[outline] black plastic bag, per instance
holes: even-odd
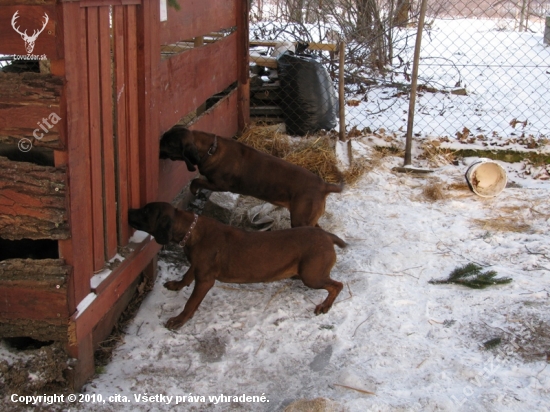
[[[288,134],[300,136],[323,129],[329,130],[334,128],[337,123],[338,102],[334,86],[328,73],[324,67],[315,57],[308,55],[295,55],[287,52],[278,57],[278,72],[281,85],[282,99],[281,104]]]

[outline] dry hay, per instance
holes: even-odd
[[[405,152],[404,149],[402,149],[392,144],[393,145],[387,146],[375,146],[374,148],[381,158],[389,156],[402,157],[404,157]]]
[[[273,126],[252,126],[246,129],[238,139],[241,142],[258,150],[272,155],[277,157],[284,158],[291,150],[291,141],[289,137],[281,132],[279,127],[277,125]]]
[[[321,136],[314,141],[313,143],[306,141],[297,145],[295,149],[286,155],[283,159],[311,171],[330,183],[338,183],[342,181],[343,177],[337,166],[337,161],[335,153],[331,143],[330,138]]]
[[[439,141],[436,140],[423,143],[421,147],[423,153],[418,157],[421,159],[425,159],[429,162],[430,166],[435,167],[446,164],[454,164],[456,161],[456,156],[454,152],[450,149],[446,148],[442,148]]]
[[[334,146],[336,135],[330,132],[295,140],[282,133],[278,126],[269,126],[255,125],[245,130],[238,140],[258,150],[275,156],[302,167],[321,177],[325,181],[331,183],[339,183],[343,180],[348,184],[354,183],[366,172],[372,169],[364,160],[354,161],[351,167],[343,173],[338,169]]]
[[[510,232],[523,233],[531,231],[531,225],[527,224],[523,219],[512,215],[507,216],[499,216],[494,218],[486,219],[473,219],[473,222],[482,229],[488,231]]]
[[[442,183],[439,181],[431,181],[426,184],[423,189],[423,195],[425,199],[431,202],[435,202],[440,200],[444,200],[445,196]]]

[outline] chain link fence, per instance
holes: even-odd
[[[510,1],[428,0],[419,64],[418,88],[413,131],[415,136],[495,147],[518,145],[531,149],[546,146],[550,133],[550,47],[544,41],[545,17],[550,14],[550,1],[522,0]],[[332,80],[331,91],[317,93],[318,106],[331,106],[324,100],[334,98],[343,76],[344,86],[338,105],[345,105],[345,130],[347,138],[370,133],[401,138],[406,132],[413,59],[420,3],[406,0],[256,0],[252,2],[250,31],[252,69],[251,92],[251,113],[257,119],[270,122],[286,120],[288,125],[305,114],[303,100],[288,101],[294,95],[300,95],[300,81],[294,81],[295,90],[290,92],[284,68],[280,68],[281,54],[308,54],[316,57]],[[346,45],[342,65],[338,50],[341,41]],[[316,127],[306,128],[307,132],[314,132]],[[338,114],[333,128],[338,129]]]

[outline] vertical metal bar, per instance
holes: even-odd
[[[346,132],[345,115],[345,97],[344,93],[345,69],[345,45],[344,41],[340,41],[339,46],[339,121],[340,125],[339,130],[339,138],[341,142],[346,140],[345,130]]]
[[[405,158],[404,165],[406,166],[411,165],[412,137],[414,121],[414,115],[416,100],[419,61],[423,28],[427,5],[427,0],[422,0],[419,17],[415,47],[413,65],[413,70],[412,74],[409,107],[406,136]]]

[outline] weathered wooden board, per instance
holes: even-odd
[[[47,74],[29,73],[0,73],[0,143],[18,144],[19,139],[24,138],[30,139],[34,146],[40,146],[61,149],[65,146],[64,141],[64,121],[60,106],[61,97],[63,89],[63,78]]]
[[[137,8],[137,20],[138,32],[137,36],[138,46],[138,88],[141,99],[139,107],[139,115],[140,179],[141,183],[140,192],[140,203],[143,204],[153,201],[157,198],[159,161],[159,145],[158,141],[160,133],[159,110],[159,104],[162,94],[159,88],[159,69],[160,43],[159,36],[160,2],[145,2],[142,7]]]
[[[237,35],[234,33],[215,43],[206,46],[193,49],[161,62],[160,73],[160,92],[159,96],[161,123],[161,130],[167,130],[184,116],[205,102],[207,98],[224,90],[237,80],[237,62],[235,57],[237,52]]]
[[[236,55],[238,78],[238,96],[237,105],[238,127],[239,131],[243,131],[250,123],[250,87],[249,72],[250,68],[249,63],[249,2],[239,2],[237,8],[237,51]]]
[[[89,134],[89,90],[87,61],[86,8],[80,8],[78,3],[63,3],[63,20],[64,30],[63,37],[65,48],[65,71],[66,85],[63,96],[66,100],[67,130],[67,156],[69,196],[71,243],[71,251],[70,255],[65,256],[67,263],[74,267],[74,271],[69,283],[69,300],[71,308],[75,307],[89,294],[90,288],[89,280],[93,274],[93,244],[91,186],[91,168]]]
[[[227,137],[232,137],[236,133],[238,128],[237,109],[237,90],[233,90],[230,94],[220,101],[201,116],[189,127],[192,129],[205,131]],[[168,159],[160,161],[158,199],[161,201],[171,202],[175,197],[196,174],[196,172],[189,172],[184,162],[174,161]]]
[[[100,73],[99,42],[99,11],[97,7],[89,7],[87,10],[87,35],[88,43],[87,56],[89,76],[89,131],[91,171],[92,209],[93,251],[93,258],[94,264],[93,271],[101,270],[105,263],[104,211],[103,208],[103,182],[101,121],[101,77],[94,74]]]
[[[0,37],[2,41],[0,44],[0,54],[26,56],[30,55],[45,56],[44,58],[52,59],[57,58],[56,35],[56,14],[55,5],[20,5],[0,6],[0,19],[3,23],[0,27]],[[29,43],[24,41],[20,33],[26,33],[29,38],[43,28],[43,30],[36,37],[32,51],[29,52]],[[43,26],[47,16],[47,24]]]
[[[230,28],[236,26],[236,1],[204,0],[178,0],[181,8],[178,12],[169,6],[168,11],[168,20],[160,24],[161,29],[160,36],[161,44],[168,44],[177,42],[186,39],[206,35],[212,32]]]
[[[0,157],[0,233],[3,238],[13,240],[26,238],[33,239],[65,239],[69,237],[69,226],[65,200],[66,184],[66,173],[64,168],[59,168],[40,166],[24,162],[13,162],[4,157]]]
[[[71,267],[66,265],[62,259],[12,259],[0,262],[0,338],[26,336],[45,341],[51,340],[66,341],[67,336],[69,312],[67,302],[67,281],[71,271]]]
[[[129,256],[127,256],[123,263],[101,284],[102,290],[91,304],[81,313],[76,313],[71,316],[69,327],[69,343],[73,344],[80,341],[84,337],[89,335],[98,323],[110,310],[140,274],[157,253],[161,246],[154,241],[150,241],[143,244]]]

